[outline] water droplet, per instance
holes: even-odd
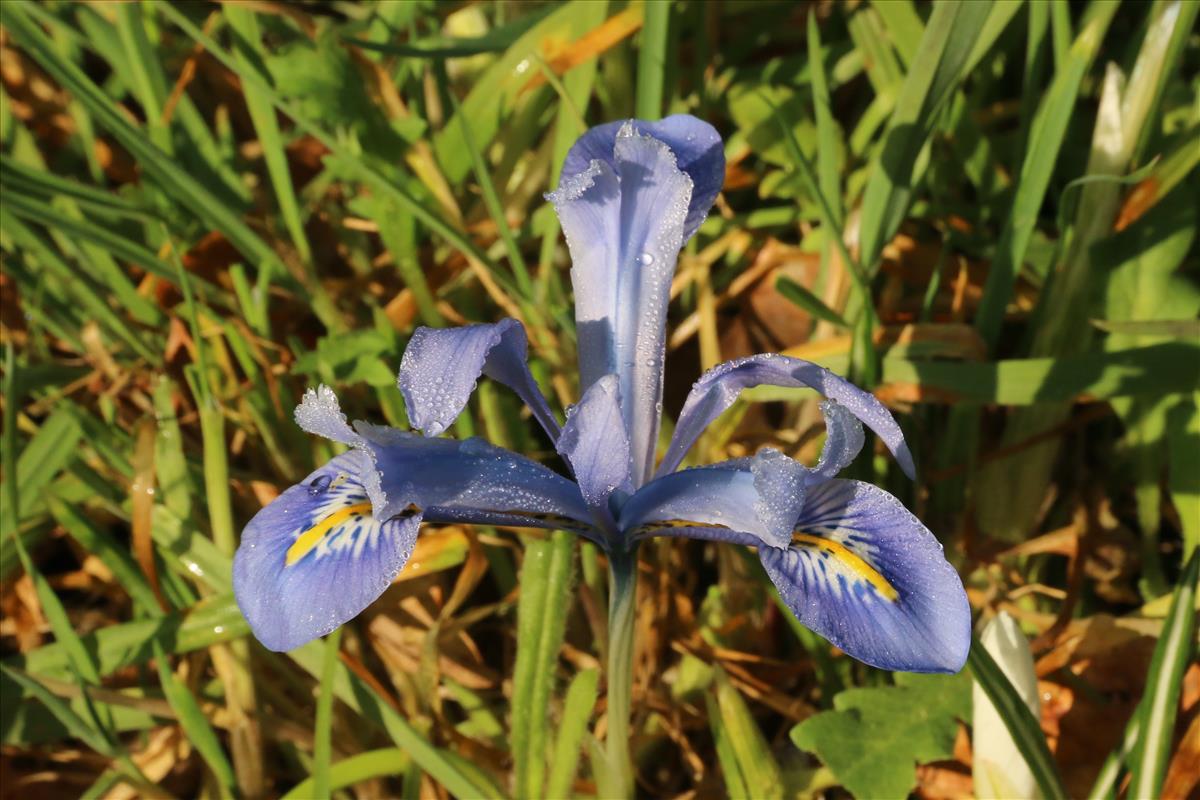
[[[638,262],[641,266],[646,267],[651,266],[655,260],[654,256],[648,252],[642,252],[638,257]]]

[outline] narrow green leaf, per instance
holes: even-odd
[[[447,90],[445,94],[450,97],[462,138],[489,215],[495,224],[508,255],[511,268],[524,300],[531,301],[533,295],[531,278],[525,261],[507,218],[489,171],[489,166],[482,151],[477,147],[467,117],[453,92]],[[444,88],[449,85],[443,61],[434,64],[434,70]]]
[[[730,745],[738,765],[738,772],[755,798],[783,798],[783,784],[779,767],[762,732],[741,695],[729,681],[723,669],[717,667],[715,671],[714,688],[721,727],[728,731]]]
[[[194,40],[204,46],[209,54],[240,77],[244,83],[256,85],[276,108],[289,116],[298,127],[316,139],[354,173],[354,177],[373,189],[395,200],[402,208],[463,253],[494,271],[487,256],[459,230],[436,214],[402,188],[386,178],[387,171],[373,164],[367,156],[356,153],[301,114],[253,72],[244,69],[209,36],[203,32],[178,10],[168,5],[162,5],[159,9]]]
[[[64,261],[55,249],[37,233],[22,222],[10,210],[14,195],[6,192],[4,208],[0,208],[0,227],[13,237],[14,242],[34,256],[40,266],[64,282],[72,298],[109,332],[126,344],[138,355],[153,364],[161,363],[161,356],[152,349],[131,329],[127,323],[110,308],[98,292],[94,291],[90,284]]]
[[[104,215],[125,216],[142,220],[156,219],[156,212],[122,197],[91,185],[57,175],[49,171],[35,169],[18,161],[7,154],[0,153],[0,178],[5,186],[28,194],[67,197],[93,213]]]
[[[1193,551],[1175,592],[1173,600],[1152,658],[1146,681],[1146,690],[1138,711],[1142,724],[1138,745],[1133,755],[1129,797],[1158,797],[1173,747],[1173,735],[1184,673],[1191,661],[1196,631],[1196,598],[1200,573],[1200,551]]]
[[[122,3],[115,8],[116,30],[120,40],[125,60],[134,78],[131,88],[146,117],[146,123],[151,141],[170,157],[176,155],[170,129],[163,119],[163,105],[166,100],[166,87],[159,70],[158,57],[147,38],[143,20],[141,3]]]
[[[57,209],[47,204],[18,193],[6,193],[6,205],[14,214],[44,226],[48,229],[71,238],[95,243],[116,258],[127,261],[157,276],[176,284],[177,278],[174,270],[143,245],[114,233],[106,227],[83,220],[77,220],[66,217]]]
[[[658,120],[663,114],[664,87],[671,13],[673,4],[666,2],[650,2],[644,6],[644,20],[638,52],[636,97],[636,117],[647,120]]]
[[[4,389],[3,430],[0,442],[0,461],[4,469],[5,479],[0,487],[4,501],[0,506],[0,518],[3,522],[3,541],[16,540],[19,521],[20,484],[19,463],[17,453],[17,406],[24,394],[18,391],[17,370],[13,340],[10,336],[4,343],[5,349],[3,385]]]
[[[153,390],[154,413],[157,425],[157,437],[155,445],[155,465],[156,477],[162,502],[170,512],[180,519],[188,518],[191,511],[192,497],[195,492],[189,475],[179,423],[174,409],[175,384],[167,375],[158,377]]]
[[[407,753],[400,748],[384,748],[366,752],[350,757],[331,765],[329,772],[329,790],[335,791],[347,788],[361,782],[377,778],[404,773],[412,762]],[[295,786],[283,796],[283,800],[309,800],[321,796],[316,791],[314,779],[310,777]]]
[[[1142,708],[1139,704],[1126,726],[1122,739],[1104,761],[1091,791],[1088,796],[1088,800],[1115,800],[1117,783],[1127,759],[1134,751],[1141,736]]]
[[[882,20],[889,34],[890,41],[907,67],[917,56],[924,31],[924,26],[911,0],[887,0],[883,2],[874,1],[870,4]]]
[[[79,455],[77,447],[83,432],[77,418],[72,409],[63,407],[57,409],[46,418],[20,453],[16,463],[15,476],[20,497],[27,499],[19,510],[14,504],[12,512],[22,519],[38,505],[37,501],[48,484]],[[14,473],[6,470],[5,484],[14,477]]]
[[[996,344],[1015,280],[1030,242],[1072,116],[1083,79],[1096,55],[1118,5],[1115,0],[1097,0],[1092,7],[1093,12],[1071,48],[1065,65],[1061,65],[1033,120],[1010,211],[1000,235],[988,274],[980,307],[974,323],[990,349]]]
[[[121,773],[122,777],[146,796],[153,798],[171,798],[170,794],[150,782],[119,745],[85,721],[63,700],[51,692],[32,676],[0,663],[0,674],[15,682],[30,695],[38,699],[68,731],[98,753],[113,760],[115,769]],[[85,702],[88,695],[84,689]]]
[[[263,151],[263,156],[283,221],[314,286],[318,286],[312,264],[312,253],[304,228],[276,115],[269,99],[255,83],[245,83],[243,89],[247,108]],[[256,70],[262,81],[269,82],[269,76],[262,64],[263,53],[257,19],[254,10],[231,3],[221,8],[231,27],[237,34],[237,42],[233,52],[244,70]]]
[[[82,687],[99,685],[100,675],[95,661],[74,628],[60,599],[42,573],[37,569],[25,548],[21,538],[17,536],[12,538],[23,567],[34,586],[42,610],[54,634],[56,642],[63,647],[71,672]],[[107,749],[99,751],[114,756],[122,751],[112,738],[113,722],[111,711],[106,705],[98,707],[92,704],[85,691],[83,697],[91,719],[89,725],[97,736],[109,743]]]
[[[364,718],[378,725],[388,733],[399,748],[405,752],[428,774],[443,785],[451,795],[459,797],[476,797],[493,794],[467,777],[455,762],[448,758],[448,753],[436,748],[402,716],[396,711],[367,684],[354,674],[344,664],[337,662],[331,684],[335,695]],[[324,668],[325,654],[323,643],[318,641],[289,652],[288,656],[318,680]]]
[[[436,59],[456,58],[507,50],[528,30],[555,9],[552,4],[523,13],[511,22],[477,37],[465,38],[442,37],[419,40],[408,44],[377,42],[351,37],[346,38],[347,42],[363,48],[383,53],[410,57]]]
[[[936,3],[899,94],[880,149],[872,161],[872,169],[863,198],[860,240],[861,263],[869,273],[874,274],[882,250],[903,221],[927,160],[927,145],[939,112],[965,74],[969,58],[991,10],[991,2]]]
[[[0,672],[16,683],[30,696],[34,697],[44,705],[58,721],[62,723],[73,737],[80,739],[90,748],[100,754],[111,757],[115,755],[111,742],[101,733],[86,722],[73,710],[67,702],[50,691],[30,675],[0,663]]]
[[[566,610],[569,606],[576,536],[557,530],[547,539],[527,546],[521,573],[517,625],[517,660],[514,670],[511,741],[514,759],[514,794],[518,797],[538,797],[543,793],[547,755],[549,698],[555,682],[557,661],[565,633]]]
[[[852,257],[845,243],[833,209],[833,203],[823,192],[811,162],[795,139],[792,127],[780,108],[773,103],[767,96],[763,94],[763,100],[771,107],[785,143],[807,191],[817,202],[817,206],[822,225],[829,231],[829,237],[838,248],[839,254],[855,282],[856,287],[868,313],[873,315],[873,305],[870,301],[870,289],[868,281],[859,261]]]
[[[1096,319],[1091,321],[1092,326],[1104,332],[1133,336],[1145,336],[1166,337],[1188,341],[1200,340],[1200,320],[1190,319],[1168,320],[1110,320]]]
[[[704,694],[709,724],[714,740],[717,757],[724,779],[726,795],[732,800],[748,800],[756,796],[748,785],[746,778],[741,771],[741,765],[733,742],[734,732],[725,726],[720,706],[713,691]]]
[[[342,628],[338,627],[323,640],[324,653],[321,673],[319,677],[316,712],[314,726],[313,777],[314,796],[318,798],[329,797],[331,789],[330,766],[332,747],[333,701],[334,697],[333,686],[334,671],[338,661]]]
[[[833,118],[829,86],[825,71],[824,52],[820,36],[820,31],[815,13],[808,16],[807,36],[808,42],[808,60],[817,133],[817,182],[822,195],[830,206],[831,217],[834,225],[828,232],[829,236],[840,235],[844,216],[838,171],[837,157],[839,132]]]
[[[102,675],[109,675],[122,668],[147,662],[153,655],[149,642],[157,638],[172,654],[181,654],[248,635],[249,628],[232,595],[224,594],[207,598],[188,609],[161,617],[111,625],[79,637],[87,651],[95,654],[98,671]],[[32,673],[56,677],[71,677],[70,662],[65,645],[55,641],[24,654],[15,655],[5,659],[4,663]]]
[[[875,4],[860,4],[850,16],[847,25],[851,39],[857,50],[863,53],[865,71],[885,114],[890,113],[894,105],[897,90],[903,75],[893,42],[889,36]]]
[[[1189,557],[1200,548],[1200,391],[1192,394],[1188,402],[1177,403],[1167,413],[1168,472],[1167,484],[1171,499],[1181,520],[1184,557]]]
[[[927,392],[929,402],[990,404],[1024,406],[1047,403],[1144,395],[1188,395],[1200,381],[1200,345],[1182,342],[1169,342],[1141,347],[1056,358],[1011,359],[985,363],[944,361],[889,357],[883,359],[882,382],[917,385]],[[757,387],[743,394],[744,398],[759,400],[795,398],[800,390]],[[847,363],[846,355],[835,357],[817,357],[817,363],[843,373]]]
[[[171,669],[167,655],[158,639],[152,639],[153,651],[164,696],[175,712],[188,740],[199,753],[217,780],[221,798],[230,798],[236,796],[236,779],[231,765],[226,757],[220,741],[189,688],[178,680]]]
[[[842,328],[851,327],[838,313],[831,309],[827,305],[808,290],[785,276],[781,276],[776,281],[775,288],[778,293],[814,317],[825,321]]]
[[[586,669],[576,674],[570,684],[565,698],[562,716],[550,766],[550,773],[547,781],[545,796],[549,798],[564,798],[570,796],[570,791],[581,755],[581,748],[589,720],[596,701],[599,673],[598,669]]]

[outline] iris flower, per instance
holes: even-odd
[[[417,328],[401,361],[398,382],[415,433],[358,421],[349,425],[332,390],[323,385],[306,393],[294,416],[302,429],[350,447],[259,511],[246,527],[233,565],[236,597],[256,637],[271,650],[287,650],[324,635],[360,613],[386,589],[411,555],[422,521],[568,529],[597,544],[614,561],[627,561],[639,542],[654,536],[690,537],[753,547],[786,605],[802,623],[860,661],[889,670],[958,672],[970,645],[970,612],[962,585],[933,534],[894,497],[869,483],[836,478],[864,446],[864,425],[878,435],[910,478],[915,468],[900,427],[876,398],[821,366],[772,353],[722,363],[699,378],[686,400],[663,458],[657,463],[667,311],[677,253],[703,222],[723,183],[724,159],[721,138],[708,123],[682,114],[656,122],[630,121],[602,125],[584,133],[567,155],[558,189],[547,196],[558,214],[571,254],[582,396],[560,425],[528,369],[526,331],[516,319],[444,329]],[[698,437],[746,388],[762,385],[815,388],[822,396],[827,435],[818,464],[810,468],[775,450],[695,468],[679,469]],[[570,477],[525,457],[476,438],[460,441],[440,436],[463,410],[481,375],[500,382],[519,394],[560,454]]]

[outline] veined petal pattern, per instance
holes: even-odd
[[[806,625],[857,659],[880,668],[918,672],[957,672],[963,666],[970,644],[971,622],[970,608],[959,575],[945,559],[940,543],[898,500],[877,487],[856,481],[828,480],[810,487],[790,548],[759,548],[760,559],[788,608]]]

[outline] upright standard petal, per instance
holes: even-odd
[[[970,644],[971,625],[970,608],[959,576],[945,558],[938,540],[891,495],[873,486],[856,481],[832,480],[810,485],[790,548],[762,547],[758,555],[784,601],[801,622],[858,660],[880,668],[917,672],[958,672],[965,661]]]
[[[709,370],[697,381],[684,404],[666,455],[656,473],[660,476],[675,470],[705,428],[733,403],[742,390],[764,384],[784,387],[811,388],[838,403],[877,434],[896,458],[901,467],[910,478],[915,477],[913,460],[900,427],[885,407],[870,393],[862,390],[829,370],[806,361],[777,354],[761,354],[723,363]]]
[[[510,387],[522,398],[553,441],[557,439],[560,428],[527,366],[527,339],[523,326],[516,320],[509,318],[493,324],[477,324],[453,328],[438,329],[419,327],[414,333],[403,356],[398,378],[411,424],[428,436],[437,436],[451,425],[465,406],[482,373]]]
[[[549,196],[559,215],[572,257],[582,383],[585,390],[605,373],[618,375],[624,423],[630,438],[633,486],[640,486],[652,469],[661,402],[666,316],[670,286],[692,195],[692,179],[677,166],[675,155],[666,144],[648,135],[639,134],[632,123],[625,123],[616,132],[610,160],[593,159],[585,170],[565,177],[559,189]]]
[[[616,490],[630,491],[630,451],[628,439],[621,416],[618,382],[616,375],[607,375],[592,385],[574,408],[570,410],[557,446],[558,451],[570,465],[587,504],[596,509],[606,509],[609,497]]]
[[[330,632],[361,612],[385,590],[411,556],[421,518],[415,510],[381,521],[375,518],[362,479],[372,469],[368,456],[358,451],[349,451],[324,465],[262,509],[246,526],[233,564],[233,585],[236,599],[255,636],[270,650],[287,651]]]
[[[768,448],[754,456],[676,472],[657,478],[636,492],[622,508],[619,523],[629,540],[658,535],[683,536],[781,548],[790,545],[795,524],[804,506],[809,469],[779,452]]]
[[[580,137],[567,154],[562,171],[564,180],[587,171],[595,160],[614,168],[614,148],[618,134],[624,124],[630,124],[637,133],[650,136],[667,145],[675,155],[678,168],[691,177],[693,188],[684,226],[684,242],[691,238],[704,220],[723,185],[725,166],[723,143],[716,129],[706,122],[689,115],[673,115],[656,122],[637,120],[612,122],[593,128]]]

